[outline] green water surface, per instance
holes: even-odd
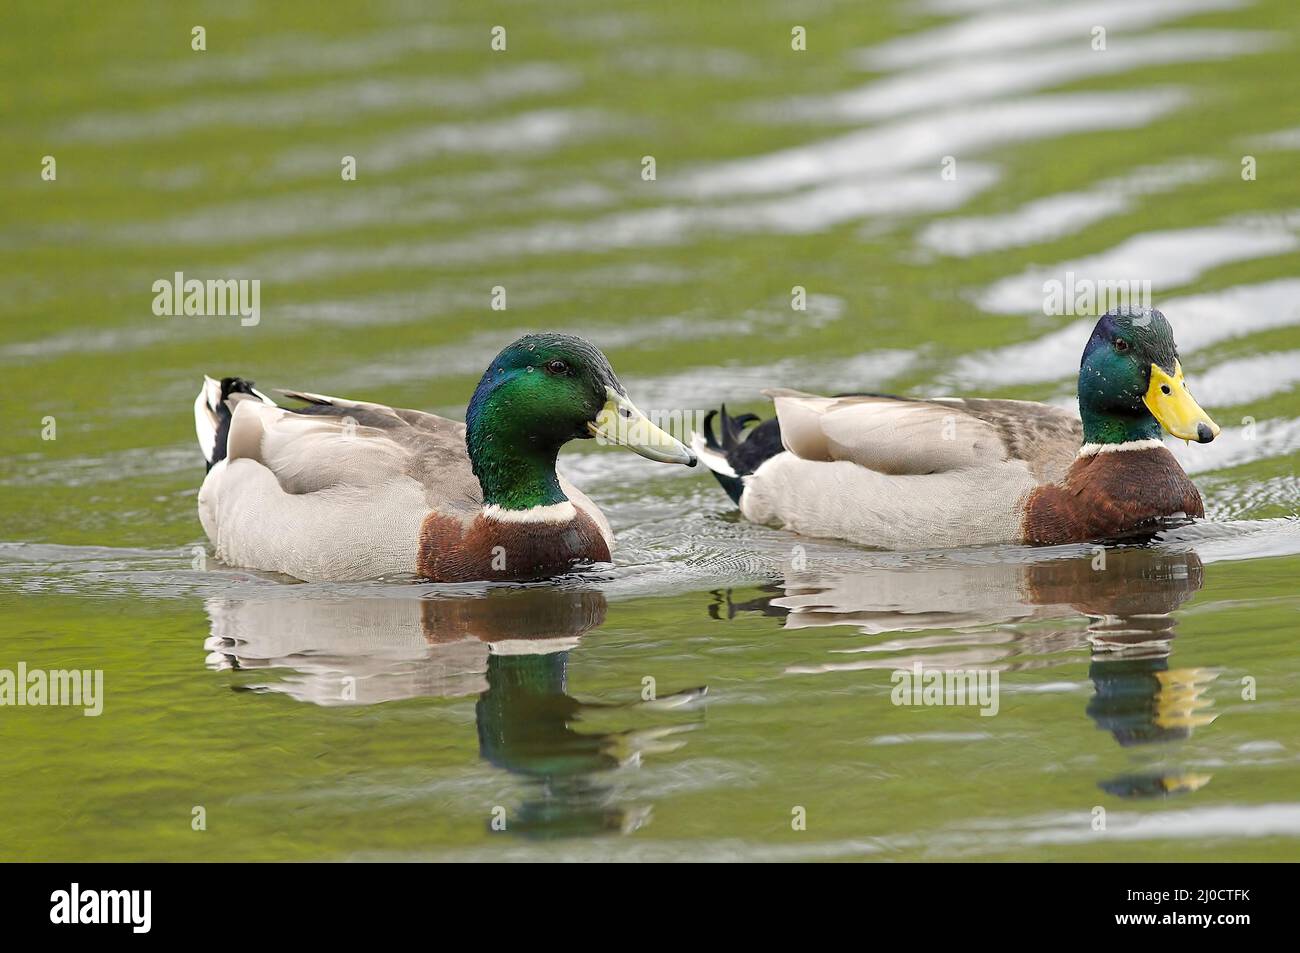
[[[221,3],[8,3],[0,33],[0,668],[102,670],[106,697],[98,718],[73,707],[0,706],[0,858],[31,860],[665,859],[1078,860],[1296,859],[1300,854],[1300,524],[1300,69],[1300,7],[1286,0],[998,2],[649,3]],[[1093,269],[1144,279],[1174,325],[1192,387],[1226,432],[1210,447],[1175,448],[1204,493],[1209,519],[1144,546],[1031,550],[1016,546],[896,555],[744,524],[708,473],[659,466],[613,449],[571,446],[561,465],[606,511],[620,540],[614,565],[553,584],[490,590],[414,583],[304,584],[217,565],[194,512],[202,471],[191,406],[204,372],[458,415],[488,359],[524,329],[576,330],[601,346],[642,408],[698,414],[718,404],[769,415],[762,387],[972,394],[1070,402],[1081,339],[1034,298],[1042,278]],[[259,279],[261,318],[154,315],[152,283],[175,275]],[[915,663],[998,674],[999,707],[894,705],[891,674]],[[791,49],[792,27],[806,28],[807,50]]]

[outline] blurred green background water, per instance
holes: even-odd
[[[723,4],[214,4],[9,4],[0,45],[0,318],[0,668],[102,668],[108,697],[101,718],[64,708],[0,708],[0,856],[9,859],[653,858],[658,859],[1296,859],[1300,664],[1296,662],[1300,416],[1300,72],[1294,67],[1300,10],[1284,0]],[[1175,448],[1204,492],[1210,521],[1144,548],[1114,549],[1100,572],[1088,547],[894,555],[797,538],[739,522],[711,478],[581,446],[565,451],[563,468],[604,507],[620,537],[614,568],[552,586],[489,592],[413,584],[301,585],[194,561],[204,539],[193,509],[202,469],[190,406],[205,371],[458,415],[483,366],[517,332],[548,327],[580,332],[600,345],[645,409],[764,408],[762,386],[998,395],[1068,402],[1088,319],[1042,314],[1042,282],[1067,275],[1145,280],[1174,325],[1194,390],[1226,430],[1210,447]],[[893,706],[890,672],[919,658],[936,667],[997,669],[1001,710]],[[152,282],[175,274],[260,279],[262,319],[154,316]],[[490,49],[492,26],[506,26],[507,50]],[[192,26],[205,26],[207,51],[191,50]],[[793,26],[806,27],[807,50],[791,50]],[[793,287],[807,289],[807,311],[791,310]],[[639,705],[649,677],[661,700]]]

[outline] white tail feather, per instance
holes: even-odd
[[[218,454],[216,445],[222,412],[230,413],[222,408],[221,383],[205,375],[203,385],[195,401],[194,408],[196,435],[201,450],[206,461],[211,464]],[[251,394],[264,404],[274,407],[276,402],[250,385]]]
[[[203,385],[194,403],[196,435],[201,450],[206,461],[211,464],[215,456],[215,447],[218,424],[217,407],[220,401],[220,383],[205,375]]]
[[[738,476],[724,455],[718,451],[709,447],[701,433],[697,432],[692,435],[691,447],[700,461],[709,469],[724,476],[735,478]]]

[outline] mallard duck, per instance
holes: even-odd
[[[588,438],[623,445],[652,460],[694,466],[694,454],[638,412],[601,351],[578,337],[552,333],[523,336],[500,352],[487,368],[469,402],[464,424],[422,412],[298,391],[280,392],[307,405],[297,409],[282,408],[244,379],[206,379],[195,403],[196,431],[209,468],[198,497],[199,518],[220,559],[233,566],[279,572],[304,580],[363,580],[389,576],[417,576],[440,582],[535,579],[561,574],[578,564],[609,561],[613,540],[608,521],[590,499],[556,472],[557,452],[570,440]]]
[[[935,548],[1012,542],[1047,545],[1124,537],[1169,517],[1204,517],[1201,495],[1161,440],[1161,427],[1175,437],[1207,443],[1221,431],[1189,393],[1168,320],[1156,309],[1122,309],[1108,312],[1096,324],[1082,355],[1078,389],[1080,417],[1046,404],[1012,400],[947,398],[915,399],[875,394],[822,397],[791,390],[769,390],[778,415],[743,434],[744,421],[728,417],[722,407],[720,435],[715,435],[710,414],[694,448],[748,519],[811,536],[836,538],[887,549]]]

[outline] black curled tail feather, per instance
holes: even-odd
[[[729,473],[710,465],[715,477],[731,499],[738,504],[744,488],[743,477],[752,473],[768,459],[783,451],[779,423],[776,417],[762,422],[755,414],[744,414],[733,417],[728,414],[724,403],[719,410],[708,412],[703,423],[704,446],[709,450],[725,459]],[[713,423],[716,416],[720,423],[716,436]],[[746,434],[745,427],[754,422],[759,422]]]
[[[757,415],[748,413],[733,417],[727,415],[725,404],[716,411],[709,411],[703,422],[703,438],[696,450],[703,450],[700,457],[733,501],[739,505],[744,488],[744,477],[754,473],[764,462],[785,451],[779,421],[776,417],[759,422],[746,433],[744,427],[760,419]],[[861,391],[834,394],[835,397],[888,397],[893,396],[871,392]],[[715,437],[713,423],[715,416],[720,419],[719,433]]]
[[[208,471],[227,456],[227,445],[233,413],[228,400],[233,394],[245,394],[267,404],[275,403],[256,389],[252,381],[237,377],[226,377],[221,379],[217,387],[210,386],[216,382],[209,381],[199,399],[207,405],[207,421],[211,429],[207,434],[203,425],[199,424],[199,441],[205,457]]]
[[[761,421],[756,415],[748,414],[733,418],[727,417],[724,404],[721,410],[723,422],[723,451],[736,474],[743,477],[754,472],[767,460],[784,451],[779,421],[775,417],[759,422],[746,433],[743,428],[751,421]]]

